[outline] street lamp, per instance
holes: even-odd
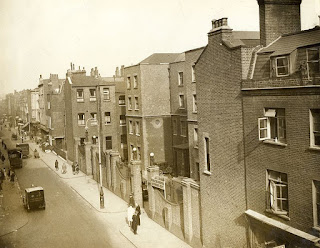
[[[88,140],[88,121],[91,120],[95,120],[93,121],[97,122],[98,128],[98,145],[99,151],[98,149],[99,157],[99,163],[100,185],[100,208],[104,208],[104,194],[102,186],[102,173],[101,156],[101,152],[100,135],[100,127],[99,123],[96,118],[90,118],[88,119],[87,119],[85,127],[86,137],[87,142]]]
[[[150,166],[153,166],[154,164],[154,154],[152,151],[150,154]]]

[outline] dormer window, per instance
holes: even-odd
[[[275,63],[276,75],[277,77],[288,76],[289,74],[289,62],[288,57],[278,57],[276,58],[275,59]]]
[[[307,62],[308,74],[308,78],[309,78],[315,75],[315,74],[319,74],[320,70],[320,62],[319,64],[320,58],[320,53],[319,51],[320,47],[314,47],[306,49],[307,55]]]

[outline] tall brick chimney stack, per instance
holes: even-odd
[[[209,38],[209,42],[211,42],[212,39],[211,38],[222,40],[230,40],[228,39],[232,38],[232,30],[228,25],[228,18],[225,17],[217,20],[216,19],[212,20],[212,28],[208,34]]]
[[[260,27],[260,41],[261,45],[266,46],[279,37],[281,35],[301,31],[300,7],[302,0],[257,0],[259,5]]]

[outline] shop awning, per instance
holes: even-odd
[[[307,233],[287,225],[268,217],[249,209],[250,210],[245,211],[246,214],[250,217],[254,219],[262,222],[273,227],[275,227],[284,231],[290,233],[294,235],[302,238],[316,244],[319,244],[320,240],[320,238]]]

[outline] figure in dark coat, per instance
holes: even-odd
[[[55,164],[55,168],[57,172],[59,169],[58,162],[56,159]]]
[[[14,182],[15,173],[13,172],[12,172],[10,177],[10,181],[13,182]]]
[[[137,204],[136,203],[136,207],[137,219],[137,225],[141,226],[140,225],[140,221],[141,209],[139,205]]]
[[[137,211],[136,211],[133,216],[132,219],[132,229],[135,235],[136,233],[137,235],[138,218],[138,214]]]

